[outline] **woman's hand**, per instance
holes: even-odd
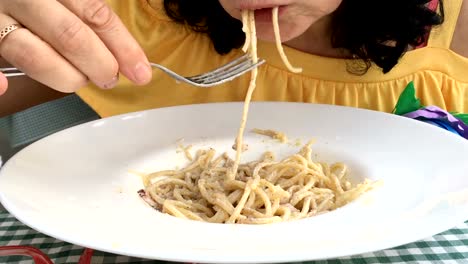
[[[63,92],[73,92],[85,85],[90,81],[103,88],[111,88],[115,86],[120,72],[139,86],[149,82],[151,78],[151,69],[148,61],[142,49],[131,35],[117,16],[103,0],[0,0],[0,31],[11,25],[19,24],[23,26],[10,32],[0,41],[0,56],[32,78],[56,90]],[[6,77],[0,73],[0,95],[6,91],[8,84]]]

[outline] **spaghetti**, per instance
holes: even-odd
[[[293,67],[289,61],[283,49],[280,34],[278,16],[278,7],[274,7],[272,12],[274,13],[272,14],[273,20],[273,27],[275,36],[276,44],[277,49],[283,62],[289,71],[293,72],[294,73],[300,73],[302,72],[302,68]]]
[[[266,130],[254,128],[252,131],[252,132],[257,134],[266,136],[277,140],[282,143],[287,143],[288,141],[288,139],[286,135],[282,132],[277,131],[273,130]]]
[[[236,155],[232,160],[226,152],[217,157],[214,149],[198,150],[191,163],[183,169],[163,171],[142,175],[145,189],[139,191],[140,196],[151,206],[160,211],[180,218],[217,223],[265,224],[305,218],[333,210],[350,202],[373,187],[373,183],[367,180],[360,184],[353,186],[347,179],[347,168],[345,164],[337,163],[331,165],[312,161],[312,142],[307,143],[297,154],[278,161],[273,153],[267,151],[259,160],[240,164],[243,147],[243,137],[252,96],[255,89],[258,70],[254,69],[251,73],[250,83],[245,100],[241,122],[235,144]],[[251,54],[253,62],[257,62],[257,43],[254,12],[245,10],[242,12],[243,30],[247,36],[243,50]],[[274,7],[273,14],[276,40],[280,47],[278,19],[278,10]],[[293,70],[299,70],[290,65],[282,49],[278,48],[280,54],[286,65]],[[271,131],[258,131],[269,135]],[[187,149],[186,156],[192,158]]]

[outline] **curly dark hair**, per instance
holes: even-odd
[[[397,63],[410,46],[418,46],[424,43],[429,32],[432,27],[442,24],[444,20],[444,12],[442,0],[439,0],[439,10],[435,11],[428,9],[427,5],[430,0],[389,0],[385,1],[367,0],[344,0],[332,15],[332,35],[331,42],[333,47],[346,50],[354,57],[364,62],[364,67],[359,72],[364,73],[368,70],[372,62],[381,67],[384,73],[389,72]],[[223,9],[218,0],[164,0],[164,7],[168,16],[175,21],[189,25],[194,31],[207,33],[211,39],[215,49],[220,54],[225,54],[242,46],[245,40],[241,22],[233,18]]]

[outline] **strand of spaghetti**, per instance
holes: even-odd
[[[280,200],[279,198],[275,198],[273,201],[272,206],[273,215],[276,215],[277,213],[277,211],[280,206]]]
[[[230,172],[227,176],[228,180],[234,180],[237,174],[237,170],[240,163],[241,156],[242,152],[243,140],[243,136],[246,124],[249,108],[250,102],[254,91],[256,87],[256,81],[258,73],[258,69],[254,68],[251,72],[251,78],[249,86],[245,100],[244,105],[240,127],[238,133],[236,140],[236,157],[233,165]],[[258,62],[257,48],[256,29],[254,15],[253,11],[242,11],[244,12],[248,12],[248,19],[249,31],[251,36],[250,43],[250,55],[251,53],[253,64]]]
[[[190,145],[188,146],[183,148],[184,154],[187,158],[188,160],[193,161],[193,157],[190,151],[192,147],[192,145]]]
[[[192,212],[197,211],[201,211],[206,214],[204,215],[211,216],[213,215],[212,211],[208,208],[202,205],[190,202],[184,201],[186,202],[171,200],[169,200],[167,201],[171,203],[171,205],[177,207],[179,210],[180,208],[187,209],[192,209]]]
[[[171,201],[167,200],[164,202],[163,209],[164,207],[163,212],[165,211],[179,218],[188,219],[188,217],[184,214],[178,210],[178,208],[173,205],[172,205]]]
[[[247,52],[250,47],[251,42],[251,38],[249,24],[249,13],[246,9],[241,12],[243,27],[242,29],[245,34],[245,42],[242,48],[243,52]]]
[[[234,202],[238,201],[241,197],[243,193],[242,190],[235,190],[235,191],[229,194],[228,199],[231,204],[234,204]]]
[[[173,170],[164,170],[166,171],[162,171],[149,174],[146,177],[148,181],[152,181],[154,179],[158,177],[165,176],[173,176],[179,174],[180,174],[180,172]]]
[[[258,62],[257,47],[257,40],[256,25],[254,11],[250,11],[249,14],[249,24],[251,35],[251,54],[253,62],[256,63]]]
[[[242,213],[244,215],[248,217],[246,218],[261,218],[265,217],[265,215],[256,210],[251,208],[246,205],[243,210]]]
[[[291,215],[291,209],[285,206],[280,206],[276,212],[281,214],[281,218],[285,221],[289,220],[289,219]]]
[[[290,202],[293,206],[295,206],[301,201],[304,199],[304,198],[315,195],[311,192],[307,191],[308,192],[295,193],[291,199]]]
[[[256,200],[256,193],[254,192],[252,192],[249,197],[249,198],[246,203],[244,207],[251,208],[253,208],[254,205]]]
[[[198,188],[200,193],[202,197],[210,203],[213,204],[215,204],[215,199],[211,193],[207,190],[206,185],[206,180],[202,179],[201,178],[198,182]]]
[[[243,195],[239,201],[237,206],[236,206],[235,210],[231,216],[230,216],[226,222],[227,223],[235,223],[235,222],[240,215],[242,210],[243,209],[252,190],[251,185],[252,187],[252,183],[251,181],[247,183],[247,184]]]
[[[290,71],[294,73],[298,73],[302,72],[302,68],[297,68],[292,66],[284,52],[282,45],[279,27],[278,14],[278,7],[274,7],[272,13],[273,11],[273,26],[275,37],[276,42],[276,46],[280,55],[281,59],[288,69]]]
[[[330,197],[328,197],[321,202],[317,207],[317,211],[319,212],[325,210],[334,209],[330,206],[330,202],[332,199],[331,195]]]
[[[147,188],[147,191],[152,200],[156,202],[157,204],[162,205],[164,204],[165,199],[159,195],[157,191],[153,188]]]
[[[174,207],[170,209],[172,210],[176,210],[180,213],[182,214],[188,219],[200,221],[204,221],[206,218],[205,219],[202,217],[198,215],[193,212],[182,207],[178,207],[175,205],[171,203],[172,204],[165,206],[168,207]]]
[[[308,196],[310,197],[305,198],[303,202],[303,207],[300,214],[302,218],[303,217],[307,217],[305,216],[310,212],[309,209],[310,211],[310,206],[312,198],[312,197]]]
[[[232,214],[233,213],[235,209],[231,202],[228,199],[225,195],[223,196],[220,195],[216,197],[215,198],[214,204],[218,206],[228,213],[228,214]]]
[[[268,216],[273,216],[272,203],[268,195],[261,189],[257,188],[256,190],[255,188],[255,192],[259,197],[264,205],[265,209],[265,215]]]
[[[208,219],[208,222],[215,223],[224,223],[226,218],[228,217],[227,213],[226,212],[222,210],[218,210],[214,216]]]

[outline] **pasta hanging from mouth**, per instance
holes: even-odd
[[[289,71],[293,72],[294,73],[301,73],[303,68],[299,68],[292,66],[287,57],[285,53],[282,45],[279,26],[278,15],[278,7],[274,7],[272,13],[273,11],[273,26],[275,37],[276,46],[279,54],[283,62]]]
[[[341,163],[329,164],[312,161],[312,142],[308,143],[296,154],[281,160],[276,159],[274,153],[266,152],[259,160],[241,164],[241,158],[243,147],[243,137],[246,125],[250,102],[255,88],[258,68],[251,71],[250,83],[245,99],[241,122],[235,142],[236,155],[232,160],[226,152],[216,157],[215,149],[199,150],[194,157],[185,153],[194,160],[185,168],[178,170],[163,171],[142,175],[145,189],[139,191],[140,196],[150,205],[161,212],[186,219],[216,223],[265,224],[300,219],[328,212],[349,203],[374,186],[368,179],[354,187],[347,179],[347,166]],[[242,51],[249,53],[254,63],[258,62],[256,33],[254,12],[245,9],[242,13],[243,29],[246,35],[246,41]],[[273,21],[278,51],[286,66],[294,73],[302,70],[291,66],[282,48],[279,31],[278,18],[278,8],[273,8]]]

